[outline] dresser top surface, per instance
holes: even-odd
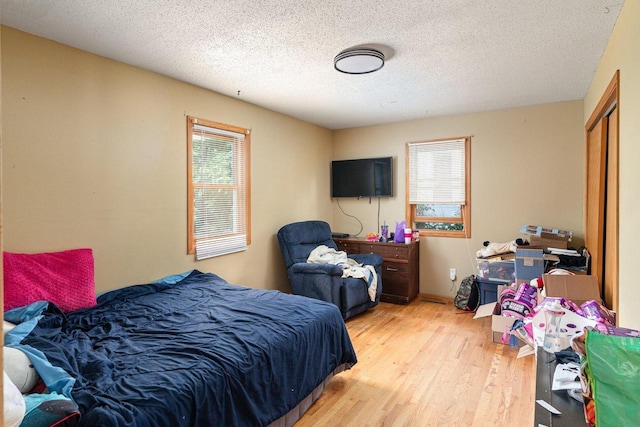
[[[373,241],[366,240],[366,238],[358,237],[350,237],[346,238],[333,238],[334,241],[360,243],[375,244],[386,245],[409,246],[410,244],[402,243],[389,242]],[[417,243],[419,244],[420,238],[413,240],[411,244]]]

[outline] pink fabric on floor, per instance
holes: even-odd
[[[59,252],[30,254],[23,254],[3,252],[4,284],[4,311],[27,305],[37,301],[50,301],[57,305],[62,311],[67,312],[96,305],[94,274],[94,259],[91,249],[76,249]]]

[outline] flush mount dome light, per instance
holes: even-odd
[[[356,48],[344,50],[334,58],[334,65],[335,69],[341,72],[349,74],[364,74],[376,71],[383,67],[385,58],[383,54],[377,50],[366,48]]]

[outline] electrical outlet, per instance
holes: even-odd
[[[452,281],[456,280],[456,269],[454,268],[450,268],[450,278]]]

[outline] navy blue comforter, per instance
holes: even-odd
[[[345,364],[349,367],[356,363],[356,356],[338,308],[332,304],[274,291],[259,290],[231,285],[215,275],[194,271],[176,284],[155,283],[124,288],[100,296],[96,307],[63,314],[53,304],[49,304],[33,330],[21,343],[42,351],[51,364],[62,368],[76,380],[70,394],[82,412],[81,426],[252,426],[265,425],[284,415],[317,386],[339,365]]]

